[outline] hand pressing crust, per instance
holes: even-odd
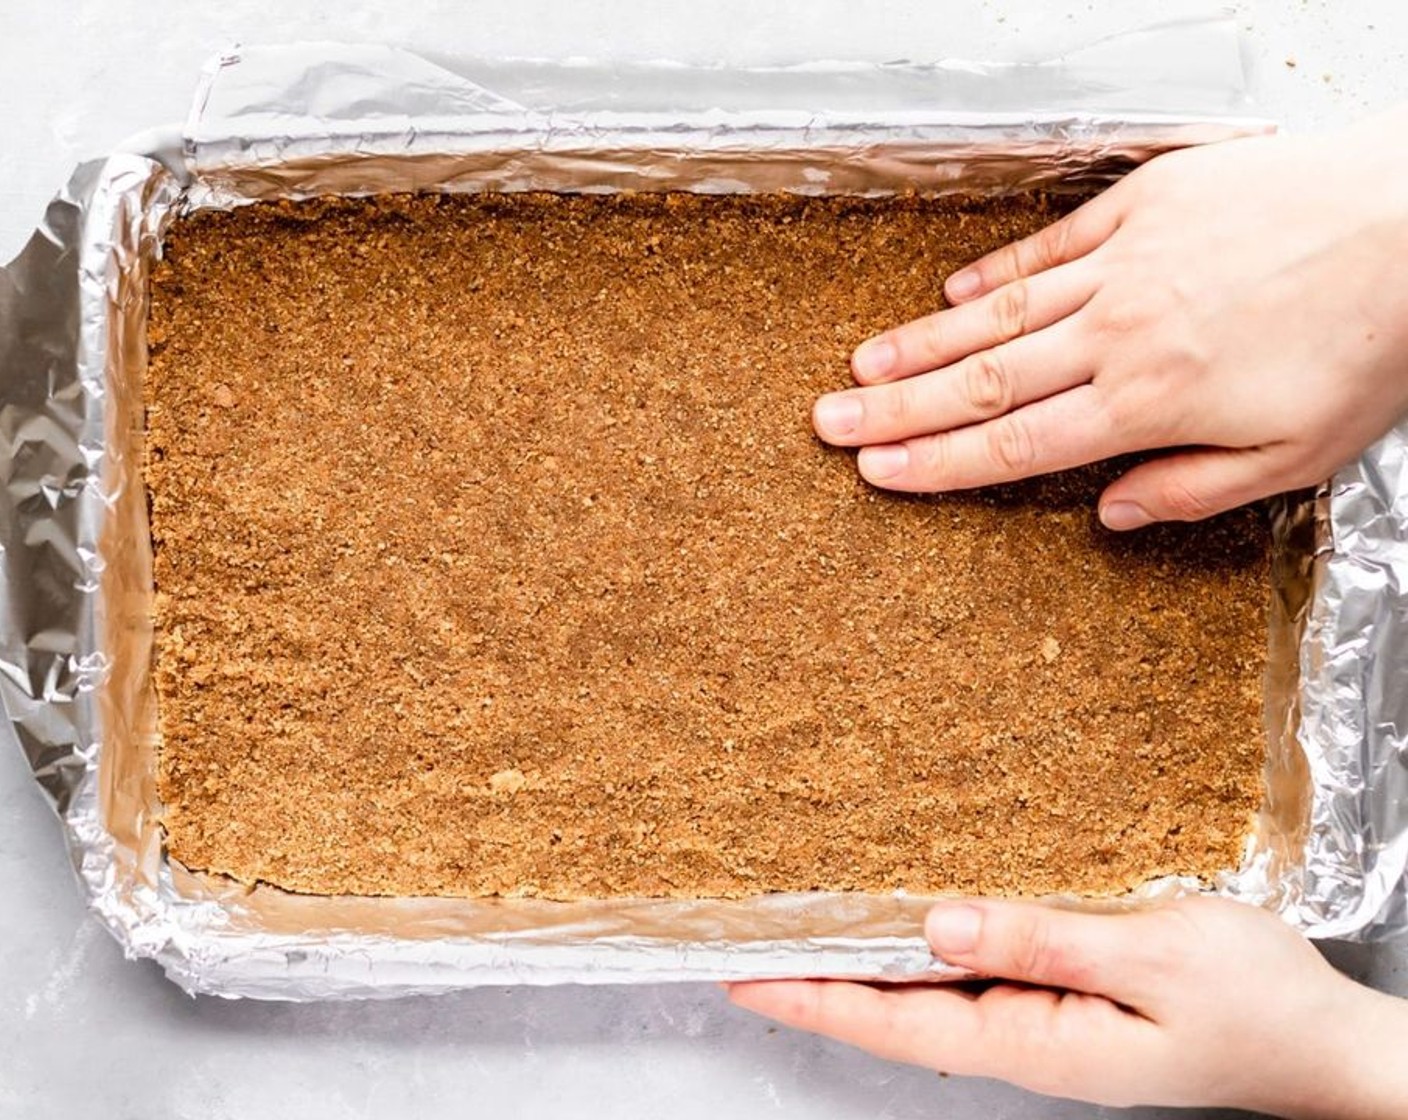
[[[1298,1119],[1387,1120],[1408,1115],[1408,1067],[1400,1057],[1408,1029],[1408,1004],[1360,986],[1335,972],[1306,940],[1269,913],[1238,902],[1196,897],[1151,909],[1117,914],[1080,913],[1024,902],[985,900],[940,905],[930,912],[925,932],[936,955],[999,981],[978,993],[946,985],[880,988],[840,981],[768,981],[730,984],[734,1003],[797,1028],[828,1035],[886,1058],[959,1074],[999,1078],[1036,1091],[1116,1106],[1148,1104],[1245,1108]]]
[[[813,409],[817,433],[836,445],[860,447],[859,470],[874,485],[905,491],[940,491],[1009,481],[1135,451],[1168,450],[1116,480],[1101,497],[1100,517],[1113,530],[1169,519],[1195,520],[1275,492],[1317,483],[1362,450],[1408,411],[1408,147],[1394,143],[1408,125],[1406,108],[1331,138],[1237,140],[1160,157],[1064,219],[949,276],[945,292],[954,306],[865,341],[852,357],[858,388],[825,395]],[[1105,1103],[1233,1106],[1285,1116],[1377,1120],[1408,1115],[1408,1067],[1400,1055],[1408,1030],[1408,1005],[1338,976],[1304,939],[1267,913],[1229,901],[1201,898],[1123,914],[1072,913],[1031,903],[989,900],[939,905],[925,929],[935,954],[997,981],[980,992],[950,987],[888,989],[830,980],[733,983],[730,997],[741,1006],[895,1059],[958,1073],[1001,1078],[1034,1090]]]
[[[825,395],[814,404],[814,428],[829,443],[860,448],[859,471],[874,486],[927,493],[982,486],[1064,469],[1129,452],[1164,449],[1170,453],[1133,468],[1104,491],[1100,516],[1111,529],[1131,529],[1159,520],[1196,520],[1276,492],[1318,483],[1384,433],[1408,408],[1408,148],[1390,141],[1408,130],[1407,108],[1331,137],[1244,139],[1167,154],[1143,166],[1090,202],[1032,237],[1001,249],[949,277],[944,290],[953,306],[871,338],[856,348],[851,365],[859,387]]]

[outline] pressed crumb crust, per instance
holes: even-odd
[[[847,353],[868,334],[938,307],[941,279],[955,267],[1054,218],[1058,204],[1040,197],[993,201],[519,195],[326,201],[199,214],[172,227],[151,295],[147,471],[156,559],[161,791],[170,853],[185,865],[310,893],[588,896],[733,896],[790,889],[1109,893],[1165,873],[1206,874],[1235,864],[1260,795],[1267,544],[1256,512],[1118,536],[1100,529],[1092,507],[1111,466],[984,492],[909,499],[858,482],[853,455],[818,443],[807,416],[817,393],[848,384]]]

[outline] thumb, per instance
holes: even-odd
[[[1197,521],[1284,489],[1281,468],[1273,449],[1259,447],[1247,449],[1211,449],[1182,452],[1146,462],[1130,470],[1108,487],[1100,498],[1100,519],[1111,530],[1136,529],[1157,521]]]
[[[924,931],[934,953],[945,962],[970,969],[980,975],[1105,996],[1138,1010],[1155,995],[1149,983],[1169,957],[1166,931],[1148,911],[1104,913],[1075,912],[1037,903],[996,900],[938,904],[929,912]]]

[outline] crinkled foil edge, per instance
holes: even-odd
[[[188,127],[186,152],[194,179],[184,184],[156,162],[129,155],[81,168],[26,252],[0,276],[0,438],[9,444],[0,493],[0,616],[6,620],[0,687],[10,727],[67,825],[72,853],[93,908],[132,956],[154,957],[187,991],[286,999],[392,996],[490,983],[619,982],[810,975],[903,979],[952,977],[956,971],[933,959],[919,934],[924,898],[789,894],[732,902],[305,898],[262,886],[251,891],[186,871],[164,859],[154,786],[155,710],[150,687],[150,555],[139,469],[146,273],[175,210],[311,193],[417,189],[837,189],[838,156],[846,156],[844,188],[866,190],[913,183],[916,169],[936,168],[925,189],[1013,188],[1087,173],[1103,177],[1167,147],[1249,130],[1245,122],[1052,118],[1023,125],[930,122],[926,141],[908,120],[892,132],[872,121],[839,148],[812,131],[768,131],[769,144],[754,148],[718,120],[670,134],[690,148],[666,149],[637,129],[576,129],[554,120],[553,142],[489,139],[477,106],[463,129],[436,134],[318,118],[288,153],[276,138],[219,137],[209,115]],[[1220,879],[1221,892],[1271,906],[1315,936],[1394,934],[1404,929],[1403,870],[1407,838],[1402,699],[1394,695],[1392,667],[1405,642],[1405,438],[1394,434],[1314,500],[1286,500],[1275,510],[1276,564],[1268,703],[1268,798],[1242,867]],[[1198,887],[1172,879],[1147,886],[1135,900]],[[1014,157],[1015,128],[1028,142]],[[977,177],[962,175],[966,151]]]

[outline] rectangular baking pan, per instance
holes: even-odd
[[[140,471],[147,273],[175,214],[260,200],[417,190],[983,192],[1099,185],[1163,150],[1269,130],[1248,112],[1235,30],[1225,21],[1202,21],[1137,34],[1042,66],[836,64],[735,72],[660,64],[617,66],[437,62],[386,47],[323,46],[232,51],[210,63],[181,136],[146,136],[129,151],[80,168],[0,287],[5,431],[13,449],[3,482],[4,577],[8,626],[0,688],[11,730],[64,819],[74,860],[94,911],[133,956],[154,957],[187,991],[282,999],[388,996],[490,983],[625,982],[811,975],[899,980],[948,978],[958,973],[930,955],[919,930],[928,899],[838,894],[772,895],[735,901],[323,898],[191,873],[165,857],[155,787],[156,723],[151,681],[151,557]],[[1393,500],[1358,466],[1331,491],[1278,503],[1270,633],[1267,798],[1243,861],[1214,884],[1220,892],[1274,907],[1312,934],[1391,930],[1401,925],[1402,779],[1371,761],[1395,747],[1364,718],[1364,698],[1345,692],[1355,620],[1392,616],[1380,584],[1347,615],[1346,591],[1394,530]],[[1352,555],[1333,533],[1340,510],[1379,527]],[[1123,904],[1200,885],[1162,880]]]

